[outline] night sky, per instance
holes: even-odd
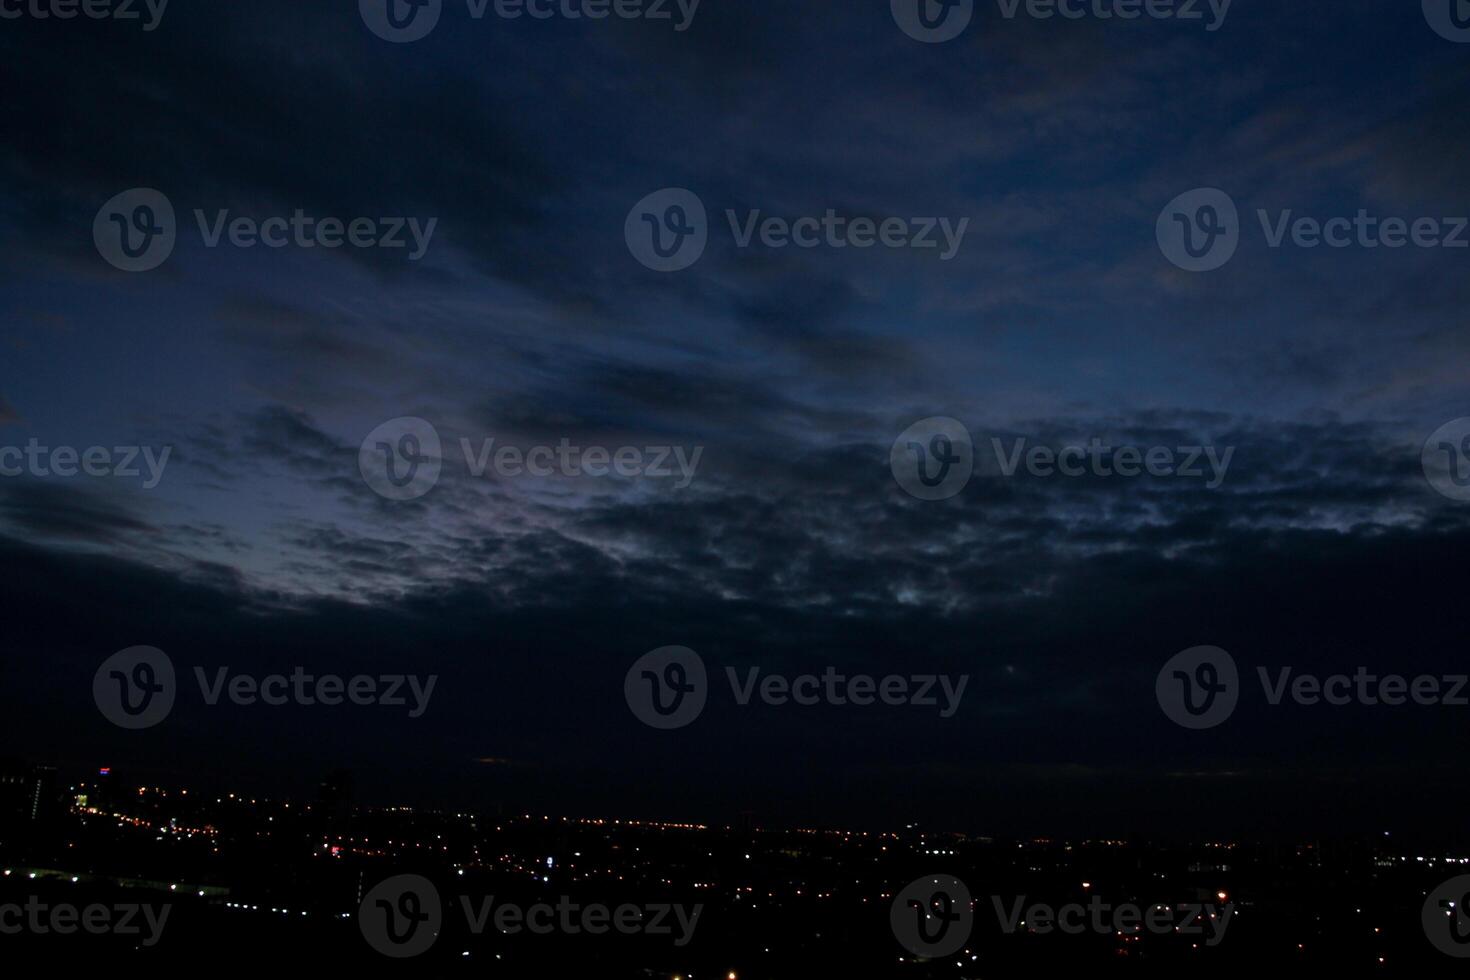
[[[472,18],[453,0],[429,37],[400,45],[374,36],[352,2],[173,0],[155,29],[113,20],[0,19],[0,446],[171,446],[163,479],[0,476],[0,743],[24,759],[271,793],[310,793],[325,772],[352,770],[360,798],[578,815],[946,828],[1001,833],[1222,834],[1463,833],[1470,707],[1267,706],[1258,689],[1223,726],[1186,732],[1159,710],[1154,677],[1179,650],[1210,643],[1254,669],[1470,673],[1463,623],[1470,510],[1426,482],[1419,451],[1436,428],[1470,413],[1470,250],[1270,247],[1255,215],[1443,217],[1470,214],[1470,48],[1431,31],[1418,2],[1234,3],[1219,30],[1181,20],[1010,19],[984,1],[959,39],[921,44],[899,30],[887,0],[703,0],[686,31],[670,21]],[[163,725],[121,732],[92,703],[92,674],[116,650],[158,646],[180,669],[440,675],[424,717],[385,707],[210,707],[188,691]],[[848,672],[971,675],[954,717],[917,707],[737,707],[723,668],[819,673],[831,665]],[[1235,448],[1225,481],[1003,476],[987,452],[991,440]],[[737,247],[726,213],[969,218],[962,248],[946,261],[937,250]],[[703,447],[694,480],[473,475],[457,446],[501,444]],[[428,249],[205,247],[193,210],[263,219],[275,215],[437,219]],[[674,733],[643,726],[623,701],[624,673],[646,651],[677,644],[699,651],[718,683],[702,718]],[[961,419],[985,459],[961,494],[917,500],[896,483],[888,455],[901,431],[931,415]],[[100,257],[91,230],[103,202],[132,187],[158,188],[178,210],[178,246],[157,270],[121,273]],[[1223,269],[1192,274],[1161,255],[1154,226],[1167,202],[1196,187],[1224,189],[1241,209],[1241,245]],[[382,423],[405,416],[430,420],[446,446],[439,484],[410,502],[381,498],[359,473],[359,446]],[[690,269],[645,269],[623,238],[631,207],[660,188],[689,188],[709,210],[709,248]]]

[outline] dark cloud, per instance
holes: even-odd
[[[627,809],[618,781],[640,785],[637,811],[735,813],[757,789],[779,818],[801,819],[861,788],[887,801],[855,812],[994,830],[993,820],[1046,829],[1069,826],[1068,812],[1090,827],[1140,819],[1125,801],[1138,792],[1159,793],[1158,830],[1185,810],[1168,803],[1178,772],[1197,773],[1195,826],[1269,827],[1253,818],[1259,793],[1309,777],[1293,796],[1292,813],[1352,827],[1403,816],[1430,796],[1455,799],[1453,713],[1376,713],[1245,706],[1239,723],[1193,740],[1179,737],[1152,705],[1154,672],[1176,650],[1202,641],[1226,646],[1247,670],[1278,665],[1328,672],[1360,663],[1381,671],[1455,672],[1453,622],[1425,611],[1455,607],[1458,555],[1470,539],[1463,515],[1430,505],[1404,465],[1375,457],[1376,437],[1349,425],[1307,431],[1240,430],[1240,478],[1218,493],[1148,482],[1107,489],[988,477],[945,507],[922,506],[897,492],[869,446],[869,489],[818,499],[767,487],[587,508],[562,532],[459,534],[441,548],[322,526],[296,533],[291,543],[350,581],[413,585],[361,593],[358,601],[273,595],[247,583],[5,543],[7,621],[21,655],[43,641],[53,644],[42,690],[84,717],[88,672],[123,642],[153,642],[183,663],[269,670],[300,662],[318,669],[440,672],[441,702],[413,726],[391,718],[342,738],[336,720],[301,712],[267,727],[247,714],[186,705],[170,723],[190,744],[163,737],[137,748],[138,764],[166,769],[235,756],[227,741],[245,737],[261,749],[241,761],[242,778],[310,780],[331,764],[360,766],[369,786],[423,794],[461,783],[486,799],[514,791],[552,807],[588,800]],[[673,641],[694,647],[716,668],[970,673],[970,699],[952,723],[877,712],[857,718],[737,709],[721,700],[678,743],[652,741],[621,703],[621,674],[641,652]],[[56,729],[33,720],[20,738],[55,738],[56,752],[86,756],[91,722]],[[465,771],[489,746],[521,763],[488,782]],[[56,637],[56,616],[78,604],[90,609],[85,628]],[[676,783],[650,785],[639,778],[650,764],[682,773]],[[1404,753],[1420,760],[1412,786],[1389,768]],[[1189,432],[1157,423],[1130,431],[1153,439]],[[1002,815],[974,802],[1022,793]],[[1399,525],[1363,515],[1419,513]],[[832,484],[860,488],[866,478],[855,472]],[[812,462],[833,472],[838,457]]]
[[[1451,670],[1466,513],[1425,485],[1418,452],[1427,433],[1467,411],[1464,260],[1457,252],[1269,249],[1254,226],[1257,208],[1313,215],[1464,213],[1465,64],[1409,4],[1237,5],[1219,33],[1176,23],[1006,20],[988,9],[958,42],[919,46],[897,32],[885,4],[705,2],[689,32],[638,23],[456,22],[413,46],[380,42],[347,4],[172,5],[160,30],[141,35],[109,23],[9,21],[0,38],[6,140],[0,156],[0,316],[7,322],[0,413],[6,443],[172,446],[168,479],[144,496],[112,483],[0,477],[0,610],[22,683],[0,685],[0,735],[19,752],[87,761],[104,746],[156,771],[221,767],[266,784],[349,765],[382,795],[470,796],[667,816],[738,812],[753,794],[792,819],[851,814],[1034,833],[1059,825],[1263,825],[1259,802],[1291,788],[1293,817],[1355,824],[1458,811],[1453,713],[1250,712],[1222,731],[1183,740],[1152,704],[1153,673],[1173,652],[1203,642],[1228,647],[1243,664]],[[184,706],[174,728],[119,746],[87,703],[90,673],[107,653],[138,642],[163,646],[181,663],[439,671],[442,707],[415,725],[294,714],[279,723]],[[684,741],[655,740],[621,705],[622,671],[645,650],[689,644],[718,666],[972,673],[971,701],[952,725],[896,713],[795,715],[717,706]],[[421,263],[386,250],[204,250],[192,225],[192,210],[438,218],[435,240]],[[725,215],[817,216],[970,218],[963,246],[951,261],[918,250],[737,248]],[[1231,448],[1226,479],[1004,476],[991,444],[1056,447],[1096,439],[1112,445]],[[460,446],[675,446],[703,451],[693,482],[474,474]],[[90,225],[101,202],[134,185],[165,189],[184,223],[176,255],[149,275],[115,274],[94,252]],[[1199,185],[1227,188],[1246,223],[1239,255],[1210,276],[1179,272],[1158,254],[1153,225],[1164,202]],[[962,495],[934,504],[904,495],[887,467],[896,435],[931,414],[960,418],[974,434],[982,463]],[[632,203],[670,185],[694,189],[711,215],[710,247],[693,269],[664,275],[637,265],[621,236]],[[443,475],[424,498],[396,503],[373,494],[357,470],[361,440],[387,419],[427,418],[444,441]]]
[[[54,478],[47,480],[24,478],[7,478],[0,482],[0,518],[13,532],[40,539],[67,540],[96,545],[115,544],[138,535],[154,534],[158,529],[118,500],[95,490],[82,488],[74,481],[67,483]]]

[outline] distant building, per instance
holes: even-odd
[[[15,760],[0,760],[0,823],[10,826],[47,821],[57,815],[61,808],[56,768],[48,766],[29,765]]]
[[[111,767],[101,767],[96,771],[95,778],[75,785],[71,793],[72,801],[76,807],[83,809],[94,809],[105,813],[117,800],[118,794],[116,788],[119,784],[119,777]]]
[[[329,774],[319,783],[317,801],[323,812],[334,817],[344,817],[349,813],[355,794],[355,786],[352,774],[345,770],[338,770]]]
[[[29,769],[18,761],[10,759],[0,759],[0,824],[9,825],[23,821],[26,814],[26,806],[30,796],[29,789]]]
[[[34,823],[50,819],[56,815],[60,808],[57,786],[57,769],[49,766],[34,766],[31,771],[27,818]]]

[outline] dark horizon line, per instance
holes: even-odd
[[[1057,834],[1023,835],[926,827],[916,822],[900,829],[867,827],[863,829],[836,824],[804,825],[775,823],[743,827],[727,820],[616,816],[579,816],[567,814],[534,814],[506,803],[501,805],[505,812],[499,815],[480,807],[461,807],[441,802],[426,804],[376,802],[355,799],[342,801],[351,810],[372,813],[403,812],[447,817],[532,822],[536,821],[661,830],[724,831],[784,834],[813,834],[903,839],[905,835],[959,838],[969,843],[1006,844],[1108,845],[1124,847],[1183,848],[1316,847],[1374,841],[1386,838],[1401,840],[1406,836],[1394,831],[1339,831],[1295,834],[1279,838],[1257,836],[1228,838],[1178,837],[1139,831],[1122,834]],[[331,806],[335,803],[303,796],[250,794],[221,789],[203,790],[183,785],[175,775],[172,782],[124,775],[125,786],[206,799],[222,799],[220,794],[256,805],[297,806],[305,810]],[[93,774],[91,779],[82,779],[62,765],[10,756],[0,756],[0,760],[31,768],[53,768],[66,784],[94,785],[113,774],[101,775],[99,765],[76,767]]]

